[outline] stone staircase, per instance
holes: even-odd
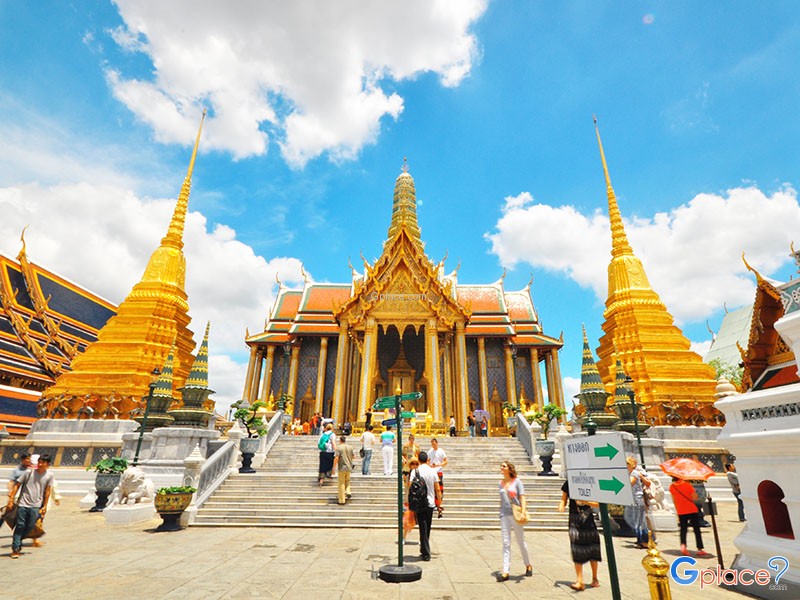
[[[234,474],[222,485],[197,514],[194,526],[337,527],[397,528],[397,476],[384,477],[380,450],[373,452],[370,476],[361,476],[359,458],[351,481],[352,497],[345,506],[337,505],[336,477],[319,487],[317,483],[318,453],[315,436],[281,436],[256,474]],[[525,486],[531,520],[525,528],[544,530],[566,530],[567,517],[557,512],[562,480],[556,477],[539,477],[519,442],[513,438],[439,438],[448,456],[448,465],[445,469],[445,515],[433,525],[438,529],[496,529],[498,525],[498,496],[499,466],[504,459],[513,462]],[[430,448],[429,439],[419,437],[417,441],[422,449]],[[360,447],[356,439],[351,439],[354,448]]]

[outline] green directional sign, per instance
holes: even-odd
[[[617,448],[608,443],[604,446],[598,447],[593,448],[594,456],[597,457],[607,457],[609,461],[613,459],[619,452]]]
[[[395,408],[396,404],[394,397],[387,397],[383,398],[379,398],[373,405],[373,410],[379,410],[389,408]]]
[[[617,495],[626,485],[615,476],[610,479],[599,479],[598,482],[600,490],[605,491],[610,491]]]
[[[401,418],[402,418],[406,419],[415,418],[416,414],[415,412],[405,411],[404,410],[401,414]]]
[[[421,392],[414,392],[400,395],[400,401],[414,401],[419,399],[423,396]],[[392,407],[396,401],[397,395],[391,395],[377,398],[375,402],[377,404],[381,404],[391,402]]]

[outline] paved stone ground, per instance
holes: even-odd
[[[501,565],[500,529],[489,531],[436,531],[436,521],[432,535],[433,561],[426,563],[417,562],[416,533],[405,547],[408,562],[422,565],[422,580],[405,584],[388,584],[376,579],[379,566],[397,562],[396,532],[389,530],[353,530],[245,528],[192,528],[170,533],[153,532],[159,521],[124,527],[106,525],[103,516],[79,510],[76,499],[67,497],[48,514],[43,548],[33,548],[26,542],[20,560],[10,560],[11,532],[4,526],[0,532],[0,599],[150,598],[210,598],[358,599],[362,598],[435,599],[491,599],[516,598],[561,599],[577,595],[583,600],[611,599],[607,563],[602,563],[600,573],[601,587],[577,593],[567,587],[574,577],[566,532],[530,532],[526,535],[534,566],[534,576],[527,579],[516,547],[512,549],[512,578],[504,584],[494,580]],[[628,538],[614,538],[614,542],[623,598],[635,600],[649,599],[647,579],[640,562],[645,552],[633,548]],[[735,515],[735,502],[720,503],[719,529],[725,565],[730,565],[736,553],[732,541],[742,528]],[[730,590],[671,584],[673,598],[735,599],[746,597]],[[660,549],[669,562],[677,556],[678,532],[660,535]],[[707,550],[715,552],[711,529],[703,529]],[[704,558],[700,564],[714,568],[717,561]]]

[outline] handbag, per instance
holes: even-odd
[[[527,510],[523,510],[521,506],[516,504],[511,504],[513,516],[516,522],[522,525],[526,524],[531,519]]]
[[[362,459],[363,458],[365,457],[365,449],[362,447],[359,451],[359,455]]]
[[[2,521],[6,523],[12,530],[15,528],[18,509],[18,505],[16,503],[8,510],[7,506],[2,508]]]
[[[43,520],[41,515],[36,521],[33,527],[29,531],[25,537],[33,539],[37,539],[43,536],[45,533],[43,526]]]

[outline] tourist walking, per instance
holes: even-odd
[[[523,561],[526,567],[525,576],[531,577],[533,573],[527,546],[524,537],[524,525],[517,521],[514,517],[512,505],[519,506],[524,514],[527,510],[524,486],[518,477],[515,467],[510,461],[504,461],[500,466],[502,477],[498,487],[500,496],[500,515],[503,555],[503,569],[497,581],[507,581],[509,576],[511,549],[511,531],[513,531],[520,549]]]
[[[586,562],[590,563],[592,575],[591,587],[599,587],[598,572],[598,563],[602,560],[601,555],[600,537],[596,525],[592,509],[597,503],[583,501],[579,502],[569,498],[568,482],[565,481],[561,488],[562,496],[558,510],[562,513],[569,506],[568,518],[569,526],[570,549],[576,575],[576,581],[569,586],[574,590],[579,591],[586,589],[583,578],[583,566]]]
[[[450,437],[456,437],[457,433],[457,427],[455,417],[451,415],[449,423],[449,433]]]
[[[441,492],[441,494],[436,506],[437,510],[437,515],[440,519],[443,514],[443,508],[442,504],[444,488],[443,481],[443,469],[448,463],[447,453],[440,447],[437,438],[431,438],[431,447],[427,453],[430,466],[436,471]]]
[[[351,497],[351,474],[353,469],[354,459],[354,454],[353,450],[346,442],[346,435],[341,435],[335,453],[334,467],[337,473],[338,491],[338,505],[344,505]]]
[[[420,464],[416,472],[425,483],[427,490],[427,506],[426,506],[414,512],[419,529],[420,543],[420,558],[424,561],[431,560],[430,539],[433,510],[441,502],[441,489],[438,481],[437,472],[427,464],[429,459],[427,452],[421,451],[418,458]]]
[[[413,530],[416,525],[416,516],[415,512],[411,510],[408,504],[408,494],[411,481],[409,476],[405,483],[405,498],[403,520],[403,538],[405,541],[409,533]],[[420,467],[419,459],[415,455],[408,463],[408,467],[411,474]]]
[[[646,518],[646,506],[644,496],[644,487],[650,487],[651,483],[645,472],[637,465],[637,461],[635,457],[630,456],[626,458],[626,462],[633,494],[634,505],[630,506],[625,506],[623,516],[625,521],[634,531],[636,535],[636,547],[644,549],[648,548],[648,530]]]
[[[730,463],[725,464],[726,475],[733,494],[737,501],[738,517],[740,523],[746,521],[745,517],[743,501],[741,499],[741,489],[738,476],[734,465]]]
[[[467,422],[469,433],[469,437],[474,438],[475,436],[475,426],[476,422],[472,412],[470,412],[467,418]]]
[[[360,455],[362,459],[362,475],[369,475],[372,456],[375,443],[375,436],[373,433],[373,425],[367,425],[366,429],[361,437],[361,448]]]
[[[385,431],[380,436],[384,471],[384,475],[392,475],[394,453],[393,446],[396,438],[391,426],[387,426]]]
[[[22,541],[34,526],[39,518],[44,519],[50,498],[54,482],[54,475],[48,471],[51,461],[50,455],[45,454],[39,457],[36,468],[27,470],[18,479],[9,495],[6,511],[13,509],[15,495],[19,492],[16,521],[13,534],[11,558],[15,559],[20,557]]]
[[[17,467],[12,470],[8,483],[8,494],[9,498],[13,498],[11,493],[20,476],[30,469],[32,465],[31,456],[27,453],[22,453],[20,456],[20,461]]]
[[[696,504],[697,494],[693,486],[687,481],[674,477],[669,489],[679,518],[681,554],[690,555],[686,545],[688,527],[690,523],[693,529],[697,548],[696,557],[703,557],[710,556],[704,549],[700,525],[700,514]]]
[[[325,478],[332,478],[332,473],[334,465],[336,446],[332,422],[325,425],[323,433],[320,436],[317,443],[319,451],[319,466],[318,485],[322,486]]]
[[[372,414],[371,410],[369,407],[366,409],[365,416],[365,428],[369,428],[371,424]]]
[[[402,458],[403,462],[402,469],[405,480],[407,480],[410,468],[410,461],[417,458],[421,449],[415,442],[415,437],[413,434],[409,434],[407,444],[404,444],[402,448]]]

